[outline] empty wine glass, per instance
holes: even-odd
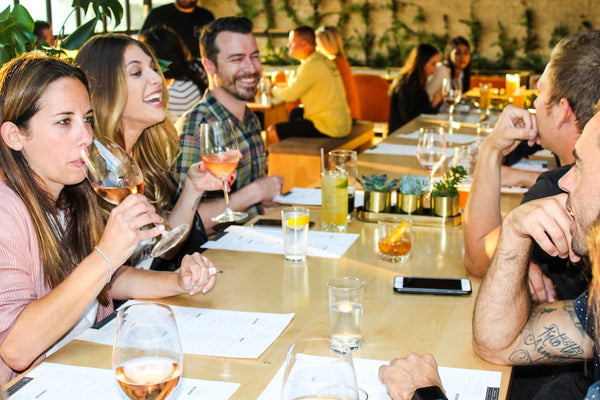
[[[87,176],[95,192],[102,198],[112,204],[117,205],[126,197],[131,194],[143,194],[144,184],[142,172],[136,162],[129,156],[125,150],[113,142],[94,139],[88,149],[82,150],[81,154],[87,169]],[[167,252],[179,243],[189,229],[189,224],[181,224],[173,229],[164,231],[160,239],[154,246],[151,253],[151,257],[157,257]]]
[[[223,186],[223,190],[225,201],[225,212],[212,218],[213,221],[221,223],[239,221],[247,218],[248,214],[245,212],[234,211],[230,208],[227,179],[235,172],[240,159],[240,154],[238,145],[234,130],[229,121],[214,121],[200,124],[200,151],[202,160],[208,171],[214,176],[222,180]]]
[[[430,193],[433,186],[433,181],[434,175],[437,170],[442,165],[446,158],[447,145],[443,128],[439,127],[440,128],[420,128],[419,136],[417,144],[417,158],[421,165],[429,172],[430,182]]]
[[[183,371],[183,353],[175,318],[170,307],[166,305],[157,303],[137,303],[120,309],[117,315],[112,357],[112,365],[119,385],[125,394],[132,400],[167,399],[177,386]]]
[[[456,104],[460,102],[462,93],[458,85],[448,78],[444,78],[442,85],[442,97],[444,102],[448,104],[448,119],[451,130],[454,128],[454,109]]]
[[[359,400],[359,392],[350,349],[346,344],[321,337],[316,339],[305,339],[291,346],[287,354],[281,396],[281,400],[312,399],[343,400]]]

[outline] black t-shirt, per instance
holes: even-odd
[[[203,26],[211,22],[215,19],[214,15],[208,10],[200,7],[196,7],[193,12],[189,13],[179,11],[174,4],[169,4],[155,8],[151,10],[142,27],[141,32],[142,32],[153,26],[161,25],[165,25],[173,29],[180,35],[193,57],[200,58],[199,45],[199,37]]]
[[[584,262],[580,262],[574,265],[570,261],[556,257],[552,257],[540,248],[538,244],[534,242],[531,255],[531,260],[542,267],[543,272],[553,281],[556,288],[559,299],[574,299],[582,293],[588,286],[590,277],[590,272],[588,267],[586,267]],[[569,171],[572,165],[565,165],[543,173],[539,176],[535,183],[525,194],[521,204],[538,199],[556,195],[561,193],[565,193],[558,185],[559,180]]]

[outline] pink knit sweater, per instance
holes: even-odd
[[[4,182],[0,179],[0,342],[4,341],[18,316],[29,303],[46,295],[51,289],[45,282],[40,250],[31,217],[24,203]],[[6,383],[18,374],[0,359],[0,378]],[[112,312],[112,306],[107,307],[99,306],[97,320],[100,320]],[[38,363],[46,357],[43,353],[34,363]]]

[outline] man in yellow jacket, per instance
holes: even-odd
[[[273,95],[287,102],[292,102],[300,99],[304,107],[292,110],[289,122],[277,124],[276,128],[279,139],[295,136],[300,137],[344,137],[350,133],[352,122],[349,108],[346,100],[344,86],[338,70],[334,63],[316,50],[315,32],[311,27],[301,26],[291,31],[289,35],[288,47],[290,56],[302,62],[297,70],[295,78],[288,82],[287,87],[275,87],[272,91]]]

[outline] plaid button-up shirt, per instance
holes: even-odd
[[[180,185],[182,185],[187,171],[192,164],[201,161],[199,127],[201,123],[222,120],[229,120],[234,128],[236,133],[239,148],[243,155],[237,167],[237,176],[231,188],[232,193],[257,179],[266,175],[266,154],[264,142],[262,138],[259,120],[251,110],[246,108],[243,120],[238,119],[213,96],[208,89],[201,101],[181,116],[176,125],[178,131],[181,151],[176,163],[176,171],[180,178]],[[247,210],[250,219],[260,213],[260,204],[255,204]]]

